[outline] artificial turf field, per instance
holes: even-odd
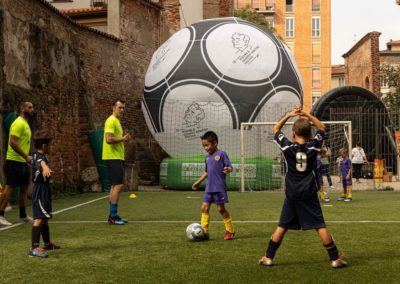
[[[229,193],[230,202],[227,206],[237,229],[237,239],[230,241],[223,241],[224,227],[221,217],[213,206],[211,211],[210,240],[206,242],[191,242],[186,238],[185,229],[190,223],[199,221],[202,192],[137,192],[137,199],[128,199],[129,193],[122,193],[118,210],[121,216],[129,218],[130,222],[123,226],[112,226],[105,222],[108,212],[107,199],[99,199],[106,194],[84,194],[53,200],[53,212],[55,212],[97,199],[99,200],[57,213],[50,223],[51,238],[62,246],[62,250],[50,251],[47,259],[31,258],[27,256],[30,245],[31,225],[24,224],[6,229],[0,226],[0,283],[7,283],[298,283],[400,283],[400,192],[355,192],[353,203],[335,201],[338,194],[331,194],[332,201],[323,207],[326,223],[349,264],[347,268],[335,270],[330,267],[327,254],[315,231],[289,231],[276,255],[274,267],[262,267],[257,264],[259,257],[263,255],[270,236],[277,224],[284,195],[280,192]],[[13,223],[17,223],[17,209],[5,215]]]

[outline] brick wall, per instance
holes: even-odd
[[[344,55],[345,61],[345,80],[347,85],[351,85],[360,86],[365,88],[378,95],[380,91],[379,62],[379,40],[380,32],[371,32],[366,35],[350,49],[351,50]]]
[[[54,174],[54,182],[60,184],[76,184],[80,172],[87,167],[95,165],[92,152],[87,135],[88,131],[103,126],[104,121],[111,113],[111,103],[115,98],[124,97],[127,103],[126,115],[122,123],[125,130],[136,138],[126,145],[126,161],[139,165],[139,174],[144,178],[157,177],[159,161],[165,154],[151,136],[147,129],[139,103],[142,91],[145,72],[150,59],[163,37],[168,38],[175,27],[163,18],[159,9],[140,1],[121,0],[120,40],[75,24],[50,7],[44,0],[5,0],[0,3],[0,21],[4,29],[0,36],[0,96],[3,114],[14,109],[20,101],[28,100],[33,102],[36,114],[32,127],[33,131],[39,128],[48,128],[54,137],[50,159]],[[4,164],[4,150],[0,161]],[[3,146],[7,138],[3,133]]]
[[[227,17],[232,16],[231,0],[203,0],[203,13],[204,19],[223,17]]]

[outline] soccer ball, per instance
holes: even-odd
[[[191,240],[198,241],[203,239],[204,237],[204,230],[202,226],[200,224],[196,223],[191,223],[186,229],[186,233],[187,237]]]
[[[231,17],[203,20],[177,32],[159,47],[153,55],[145,77],[142,107],[148,128],[159,144],[173,158],[197,156],[204,152],[198,138],[207,131],[213,131],[218,134],[221,147],[232,156],[239,156],[241,148],[237,145],[240,140],[240,123],[245,122],[278,121],[283,114],[292,109],[294,105],[302,103],[303,90],[299,72],[292,55],[287,46],[271,33],[263,30],[254,24],[240,19]]]

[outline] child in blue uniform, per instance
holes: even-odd
[[[46,258],[49,255],[43,250],[48,250],[59,249],[60,247],[50,240],[50,233],[48,224],[48,220],[52,218],[51,190],[50,185],[51,176],[52,172],[48,165],[49,163],[48,159],[46,155],[49,151],[49,146],[51,139],[49,135],[46,132],[40,131],[34,136],[34,145],[37,150],[33,155],[32,166],[32,180],[34,184],[32,194],[33,223],[32,230],[32,246],[29,252],[29,256],[34,257]],[[39,246],[40,242],[40,237],[41,235],[44,243],[42,247]]]
[[[222,215],[224,222],[226,231],[225,233],[224,240],[231,240],[234,238],[235,232],[229,212],[225,209],[225,203],[228,203],[227,186],[225,180],[226,174],[230,173],[233,169],[228,156],[225,152],[218,149],[218,136],[213,132],[208,130],[201,138],[203,146],[207,153],[208,153],[205,158],[206,165],[206,169],[202,176],[192,185],[192,190],[197,190],[202,182],[207,179],[205,191],[203,198],[202,208],[201,225],[205,231],[205,240],[209,239],[209,234],[208,230],[210,218],[209,212],[211,203],[216,203],[218,212]]]
[[[321,148],[325,132],[325,126],[314,116],[304,111],[297,105],[291,112],[287,114],[274,126],[273,131],[275,135],[274,140],[279,146],[285,158],[287,167],[287,172],[285,177],[286,195],[279,223],[271,238],[265,255],[259,259],[259,265],[272,266],[275,254],[281,243],[286,232],[290,229],[297,230],[302,229],[304,230],[315,229],[328,253],[331,263],[331,267],[336,268],[347,266],[347,264],[340,256],[332,237],[326,227],[317,194],[319,188],[315,173],[317,156]],[[293,125],[292,134],[293,143],[280,131],[286,121],[295,116],[306,117],[297,119]],[[311,125],[310,121],[315,125],[318,130],[313,139],[311,139]]]
[[[352,202],[352,165],[351,161],[348,156],[348,150],[344,149],[342,149],[338,152],[342,159],[340,161],[340,171],[342,179],[343,191],[343,192],[342,196],[338,198],[338,201]]]

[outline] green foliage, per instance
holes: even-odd
[[[234,11],[234,16],[253,23],[258,25],[261,28],[267,31],[274,32],[274,28],[269,26],[269,24],[266,20],[264,16],[253,9],[252,9],[249,5],[244,8],[239,9]]]
[[[277,224],[284,197],[283,192],[229,193],[229,202],[227,206],[237,230],[237,240],[223,241],[224,227],[222,219],[215,207],[211,206],[210,242],[191,242],[186,238],[185,229],[192,222],[199,222],[202,192],[137,192],[137,199],[128,199],[129,193],[123,193],[120,198],[119,215],[129,218],[129,223],[123,226],[111,226],[106,223],[108,212],[108,200],[106,194],[82,194],[55,200],[53,206],[54,212],[103,197],[103,199],[56,214],[50,222],[51,238],[62,246],[61,250],[49,251],[49,259],[28,258],[31,234],[31,224],[23,224],[0,232],[0,251],[1,283],[221,283],[397,283],[399,278],[400,254],[396,248],[400,242],[400,192],[378,192],[374,191],[354,192],[353,203],[332,201],[322,207],[328,227],[339,249],[344,252],[350,267],[334,271],[330,266],[327,254],[315,231],[288,231],[275,259],[276,267],[260,267],[256,262],[264,253],[270,237]],[[15,223],[18,219],[18,208],[5,215],[8,220]],[[340,195],[340,191],[330,194],[333,201]],[[357,221],[378,221],[361,223]]]
[[[382,100],[388,109],[392,113],[397,113],[400,108],[400,64],[394,65],[389,64],[385,64],[380,67],[381,80],[385,81],[391,90],[391,92],[382,96]]]

